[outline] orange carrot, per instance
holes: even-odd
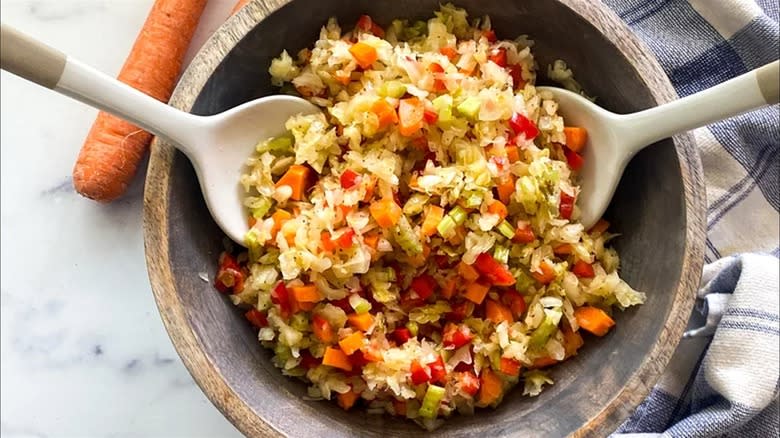
[[[296,301],[303,303],[314,303],[322,300],[322,297],[318,291],[316,286],[312,284],[311,285],[288,287],[290,291],[295,298]]]
[[[584,345],[584,341],[581,335],[577,332],[572,331],[570,327],[562,327],[561,331],[563,335],[564,340],[563,344],[566,358],[573,356],[577,354],[578,349]]]
[[[361,348],[363,343],[364,337],[363,332],[358,331],[339,341],[339,345],[344,353],[350,355]]]
[[[278,209],[272,214],[271,219],[275,222],[271,230],[271,236],[275,239],[278,232],[282,227],[284,223],[293,218],[292,214],[286,211],[287,210]]]
[[[506,306],[500,303],[490,299],[488,299],[486,303],[485,314],[487,319],[491,320],[494,324],[498,324],[504,321],[508,322],[510,324],[514,322],[514,319],[511,310]]]
[[[423,127],[425,108],[424,104],[418,97],[411,97],[409,98],[401,99],[399,102],[398,114],[399,120],[399,131],[401,135],[409,137],[415,134]]]
[[[443,208],[436,205],[429,205],[425,213],[425,216],[422,224],[421,229],[422,234],[426,236],[431,236],[437,233],[437,227],[443,218],[444,214]]]
[[[251,0],[239,0],[234,6],[232,10],[231,11],[230,15],[232,15],[239,11],[242,7],[246,5]]]
[[[380,227],[385,228],[389,228],[395,225],[398,221],[402,213],[401,207],[391,198],[386,198],[372,203],[369,208],[370,213]]]
[[[541,272],[537,271],[531,271],[531,276],[539,282],[543,284],[547,284],[551,282],[555,279],[555,272],[553,266],[543,260],[540,264],[539,268]]]
[[[316,338],[325,344],[329,344],[333,342],[335,337],[334,331],[329,321],[322,317],[323,316],[315,315],[312,318],[312,331]]]
[[[574,152],[579,152],[585,147],[587,140],[587,129],[580,127],[564,127],[564,133],[566,137],[566,146]]]
[[[327,347],[324,354],[322,363],[325,365],[330,366],[341,369],[347,371],[352,371],[352,366],[348,356],[344,352],[337,348]]]
[[[488,213],[497,214],[501,219],[501,220],[505,219],[508,214],[507,208],[503,202],[495,200],[489,204],[487,209]]]
[[[336,243],[332,240],[330,232],[326,231],[321,231],[321,245],[323,250],[329,252],[333,252],[337,247]]]
[[[379,128],[382,129],[388,126],[390,126],[398,122],[398,116],[393,106],[388,103],[385,99],[379,99],[372,105],[371,110],[378,118],[379,122]]]
[[[464,297],[470,301],[476,304],[481,304],[484,300],[489,290],[489,286],[477,282],[473,282],[466,285],[466,289],[464,293]]]
[[[500,371],[505,374],[509,376],[515,377],[519,376],[520,371],[521,367],[521,363],[516,360],[509,358],[503,358],[503,356],[500,360]]]
[[[500,180],[496,187],[498,194],[499,199],[504,205],[509,205],[511,197],[515,190],[515,178],[512,174]]]
[[[363,240],[366,245],[375,250],[377,249],[380,236],[378,233],[371,233],[363,236]]]
[[[466,264],[465,262],[461,261],[457,267],[458,273],[462,278],[468,282],[476,281],[479,277],[479,272],[471,265]]]
[[[510,146],[505,146],[505,149],[507,157],[510,163],[514,163],[520,160],[519,149],[518,147],[513,145],[508,145]]]
[[[303,199],[305,191],[307,190],[310,183],[311,169],[306,166],[295,164],[290,167],[280,179],[276,182],[275,187],[278,188],[285,185],[292,188],[291,200],[300,201]]]
[[[607,315],[604,311],[598,308],[589,306],[584,306],[575,310],[574,315],[580,327],[597,336],[604,336],[615,324],[614,320]]]
[[[118,79],[134,88],[163,102],[167,102],[176,83],[187,50],[207,0],[156,0],[119,74]],[[100,112],[86,138],[73,169],[73,184],[78,193],[88,198],[103,202],[110,202],[123,194],[131,182],[152,138],[151,134],[130,123],[104,112]]]
[[[359,394],[355,393],[351,388],[348,392],[344,393],[337,393],[337,401],[339,406],[345,410],[349,410],[355,403],[359,397]]]
[[[441,291],[441,296],[447,300],[451,299],[454,294],[457,287],[457,282],[455,278],[449,278],[445,283]]]
[[[439,52],[444,55],[451,61],[457,57],[458,53],[456,48],[452,46],[446,46],[441,48],[440,48]]]
[[[568,255],[573,253],[573,247],[571,244],[565,243],[566,244],[561,244],[554,247],[553,248],[553,253],[556,255]]]
[[[370,67],[378,58],[378,53],[374,47],[366,43],[358,42],[351,46],[349,50],[353,57],[360,66],[361,68],[366,69]]]
[[[358,330],[366,331],[370,328],[374,321],[372,316],[370,313],[366,313],[360,314],[355,313],[348,315],[348,321],[351,326]]]
[[[503,385],[500,377],[488,368],[482,370],[480,378],[480,387],[477,398],[480,406],[488,406],[499,400],[503,390]]]

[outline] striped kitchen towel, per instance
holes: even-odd
[[[694,131],[703,162],[708,198],[706,265],[696,307],[689,323],[689,327],[660,382],[633,415],[614,433],[616,437],[638,436],[703,437],[724,435],[738,437],[780,437],[780,411],[778,407],[780,331],[779,302],[780,190],[780,108],[775,105]],[[680,96],[695,93],[778,59],[780,52],[778,0],[604,0],[654,52]]]

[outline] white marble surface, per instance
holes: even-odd
[[[180,361],[164,329],[149,286],[144,258],[142,235],[142,174],[124,199],[111,205],[99,205],[75,195],[70,179],[73,162],[97,111],[2,72],[0,79],[0,187],[1,239],[0,314],[1,430],[2,437],[206,436],[211,437],[239,436],[238,432],[206,399]],[[109,74],[117,74],[154,0],[3,0],[0,6],[2,20]],[[189,55],[223,22],[236,0],[210,0]]]

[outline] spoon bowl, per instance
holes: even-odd
[[[0,68],[26,79],[129,121],[154,134],[171,142],[189,158],[195,168],[203,194],[211,214],[224,233],[237,243],[241,244],[248,229],[247,213],[243,205],[244,192],[239,183],[246,161],[259,141],[283,134],[286,119],[298,114],[312,114],[320,111],[317,107],[303,99],[287,95],[277,95],[260,98],[212,116],[199,116],[177,110],[50,47],[2,23],[0,38]]]

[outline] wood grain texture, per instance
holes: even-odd
[[[639,404],[659,378],[675,348],[689,316],[700,277],[703,258],[705,204],[700,162],[690,134],[658,143],[639,154],[628,167],[607,216],[623,236],[616,243],[622,257],[622,274],[634,287],[648,292],[647,304],[617,315],[617,329],[603,339],[588,339],[580,355],[554,369],[555,385],[536,398],[524,398],[515,390],[496,411],[481,411],[474,417],[455,417],[434,434],[426,434],[410,422],[343,412],[333,403],[304,401],[305,385],[280,375],[237,310],[197,276],[202,271],[214,275],[222,236],[206,210],[192,168],[185,157],[163,142],[154,142],[146,184],[144,221],[147,261],[151,283],[164,323],[184,363],[212,402],[245,434],[251,436],[499,436],[603,436],[613,431]],[[427,17],[437,6],[437,0],[360,1],[336,0],[254,0],[215,33],[183,76],[170,104],[198,114],[214,114],[271,91],[267,71],[270,60],[284,48],[295,50],[311,44],[328,16],[336,15],[342,23],[353,23],[361,13],[369,13],[383,25],[396,17]],[[499,35],[509,38],[524,32],[536,39],[535,53],[542,68],[559,57],[568,61],[585,87],[608,109],[618,112],[635,111],[674,99],[676,94],[657,62],[612,12],[598,2],[587,0],[496,0],[489,2],[466,0],[457,2],[475,15],[489,14]]]

